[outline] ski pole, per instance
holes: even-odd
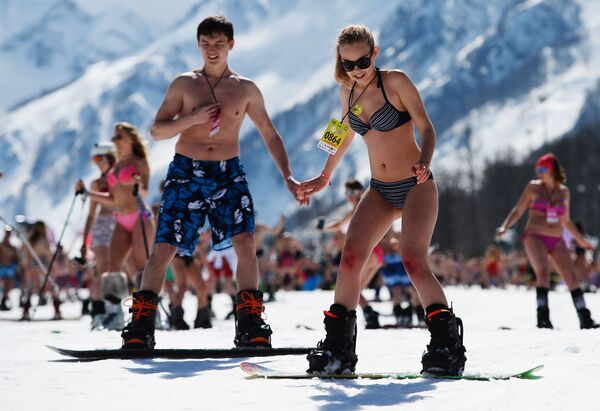
[[[57,243],[55,251],[51,258],[42,284],[39,291],[39,297],[42,297],[44,288],[48,282],[53,266],[58,254],[62,248],[61,243],[64,235],[71,215],[78,195],[85,192],[82,190],[76,192],[74,196],[67,215],[65,223],[63,227]]]

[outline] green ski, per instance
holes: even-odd
[[[324,379],[428,379],[451,380],[469,380],[478,381],[507,380],[513,378],[532,380],[543,378],[534,373],[543,368],[543,364],[522,372],[511,374],[487,374],[483,373],[458,376],[449,376],[429,374],[411,373],[410,372],[404,373],[391,372],[387,373],[363,373],[335,375],[315,374],[279,371],[262,366],[254,363],[247,362],[243,362],[239,365],[243,371],[249,374],[249,378],[278,379],[311,379],[315,378]]]

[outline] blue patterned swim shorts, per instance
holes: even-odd
[[[156,243],[167,243],[178,247],[178,255],[192,255],[197,244],[199,233],[203,226],[207,217],[212,230],[213,248],[217,250],[231,247],[230,239],[236,235],[245,232],[254,232],[254,212],[252,198],[249,191],[245,173],[238,157],[221,161],[209,161],[195,160],[176,153],[168,169],[164,191],[162,197],[156,237]]]

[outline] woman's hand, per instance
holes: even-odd
[[[497,228],[495,232],[495,236],[496,240],[500,240],[501,237],[506,233],[507,229],[507,227],[503,226],[501,226]]]
[[[416,163],[416,164],[412,166],[411,170],[413,174],[417,179],[417,184],[420,184],[424,182],[429,178],[430,172],[429,167],[429,163],[422,161],[420,161]]]
[[[299,195],[300,182],[297,180],[291,175],[284,179],[285,180],[287,187],[290,192],[294,197],[300,204],[300,205],[307,204],[304,198]],[[283,223],[285,220],[282,215]]]
[[[311,196],[316,193],[320,191],[328,185],[330,184],[330,180],[322,175],[316,177],[305,181],[301,183],[298,191],[298,195],[301,200],[303,204],[309,204]]]
[[[78,194],[84,193],[87,191],[84,183],[80,178],[75,184],[75,193]]]
[[[593,251],[595,247],[588,241],[584,238],[580,240],[575,240],[579,243],[580,247],[581,247],[587,250]]]

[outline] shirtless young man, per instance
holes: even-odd
[[[246,112],[256,126],[275,162],[289,191],[297,198],[298,183],[292,176],[284,144],[266,112],[261,92],[253,82],[232,71],[227,64],[228,53],[234,46],[233,25],[224,16],[213,16],[202,20],[197,29],[198,45],[204,60],[204,67],[180,75],[170,84],[163,102],[157,113],[151,132],[156,141],[166,140],[180,134],[176,147],[176,154],[169,168],[159,216],[155,247],[143,273],[141,290],[133,294],[132,319],[123,332],[123,348],[154,348],[154,325],[159,293],[163,285],[167,266],[176,254],[191,255],[198,239],[198,229],[203,226],[207,216],[212,229],[213,247],[218,250],[232,244],[238,257],[237,281],[235,346],[271,346],[271,328],[260,318],[263,310],[262,294],[258,289],[258,267],[255,251],[253,202],[249,192],[245,174],[238,157],[240,151],[239,132]]]

